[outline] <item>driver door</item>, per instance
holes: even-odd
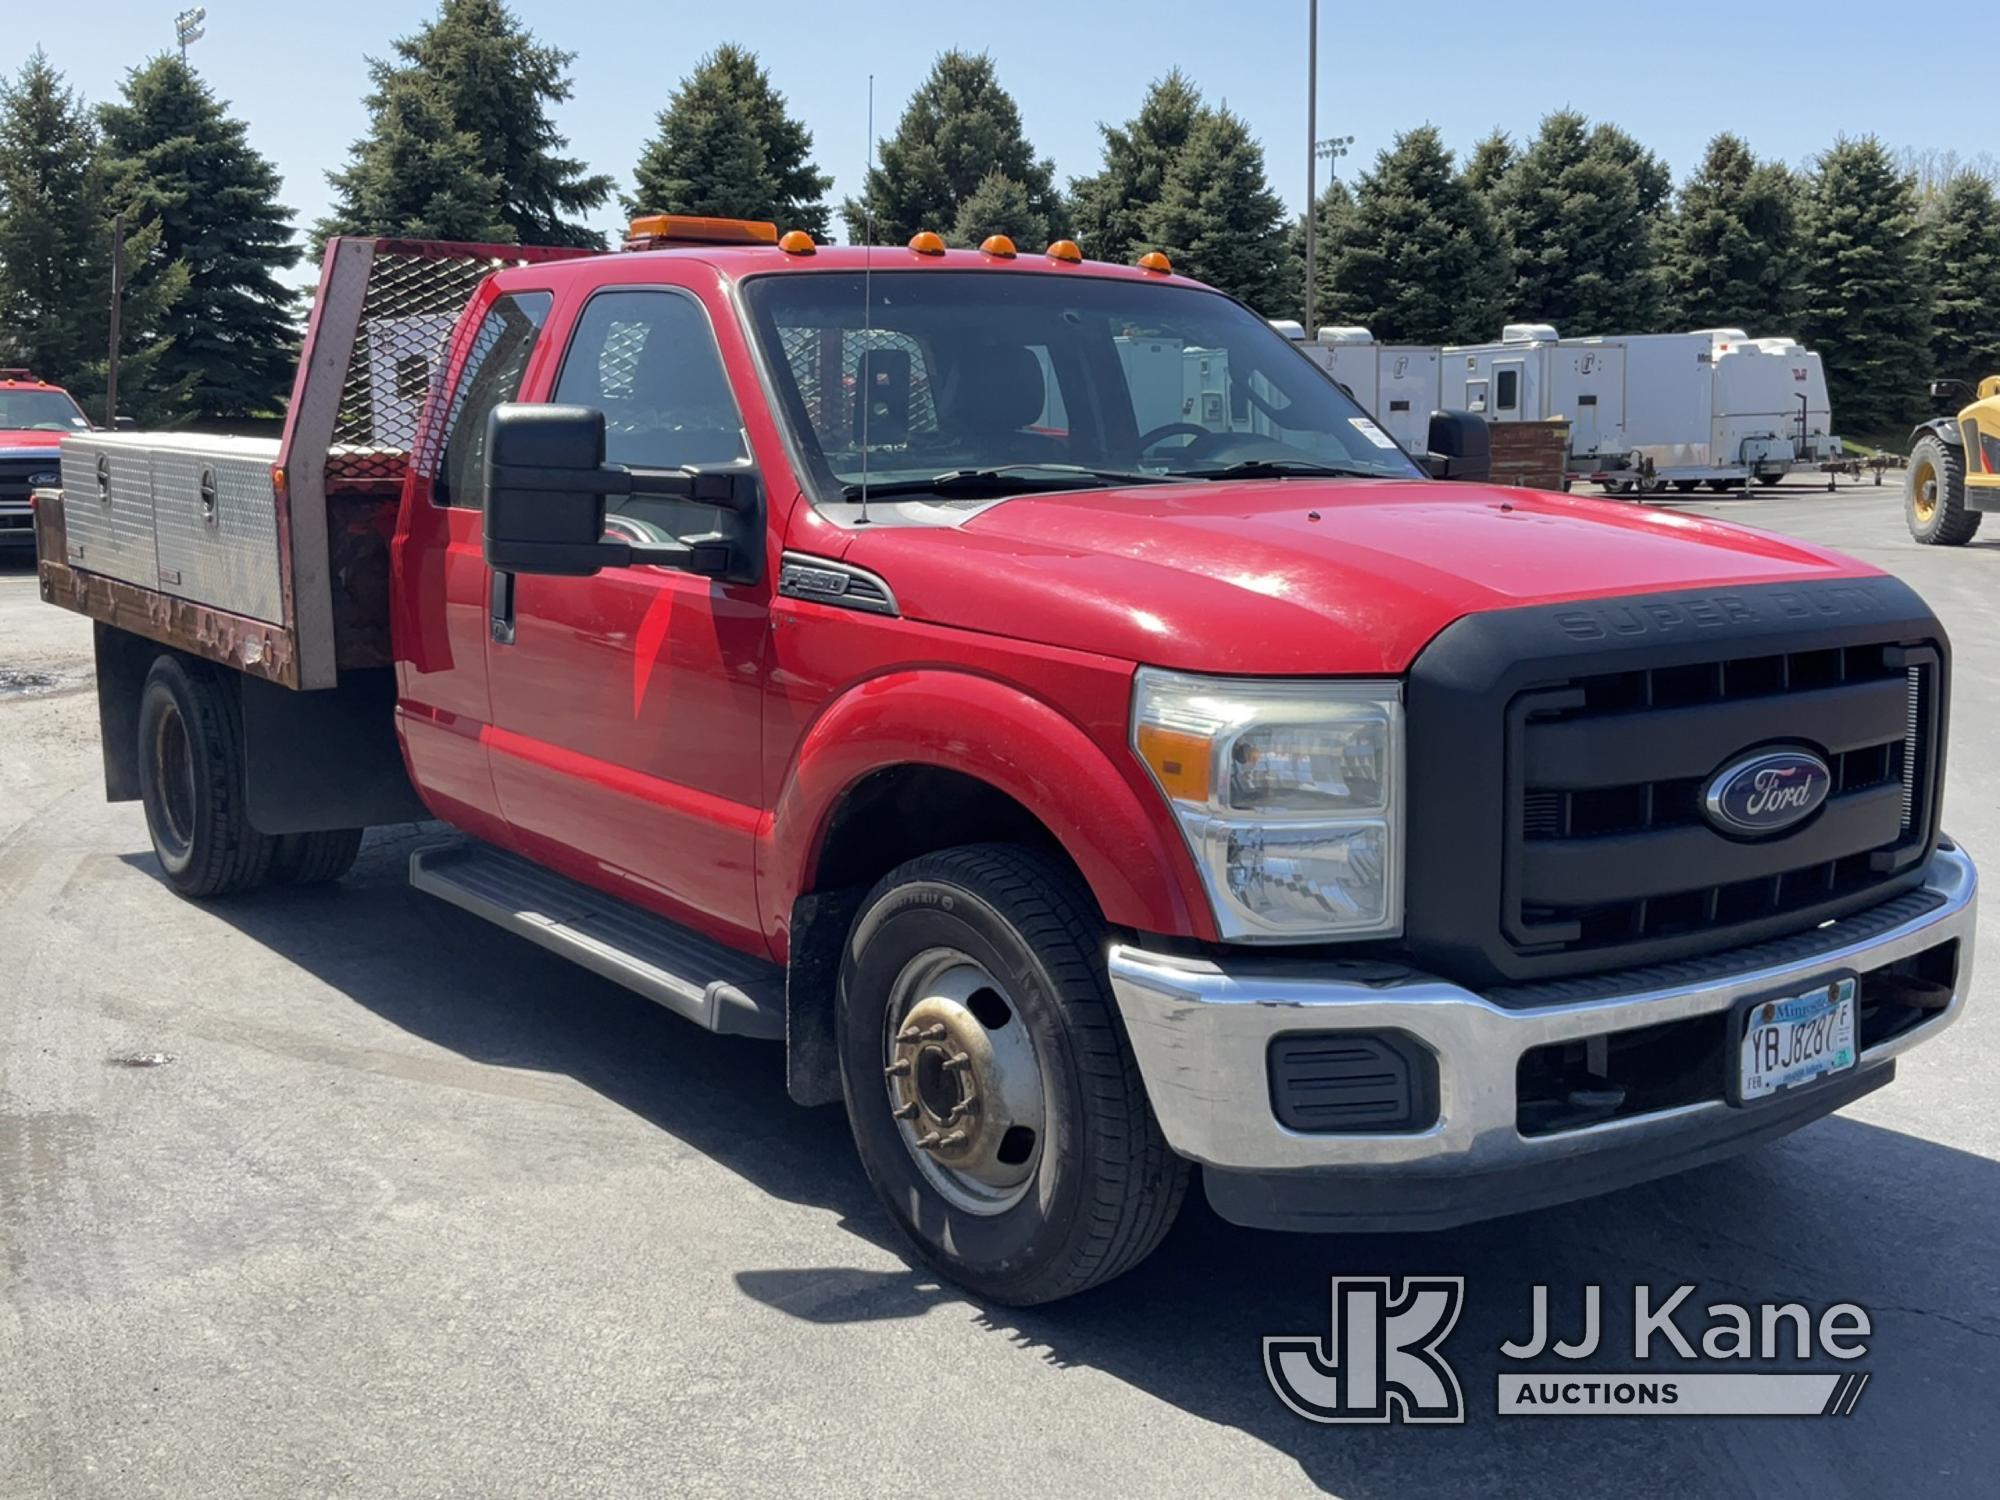
[[[762,798],[759,745],[770,583],[735,586],[666,567],[612,567],[593,577],[515,576],[513,638],[489,644],[494,731],[490,739],[493,777],[503,812],[522,850],[576,878],[743,947],[762,946],[754,895],[753,838]],[[679,288],[611,286],[584,301],[554,379],[531,398],[593,407],[606,413],[607,462],[654,469],[745,459],[748,445],[707,313],[694,293]],[[606,529],[638,542],[677,539],[714,530],[715,510],[682,501],[626,496],[611,502]]]

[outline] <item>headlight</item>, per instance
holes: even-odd
[[[1401,686],[1393,680],[1268,681],[1206,678],[1142,668],[1136,676],[1132,744],[1172,806],[1200,870],[1222,935],[1236,941],[1305,941],[1395,934],[1401,927]]]

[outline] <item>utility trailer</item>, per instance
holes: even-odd
[[[1446,346],[1440,351],[1440,408],[1467,411],[1496,424],[1567,422],[1569,427],[1568,478],[1573,480],[1623,462],[1627,452],[1626,373],[1622,349],[1609,341],[1559,341],[1555,328],[1545,324],[1508,324],[1498,344]]]
[[[1435,346],[1378,344],[1368,328],[1355,326],[1322,326],[1312,341],[1301,343],[1302,351],[1348,391],[1408,452],[1420,454],[1427,450],[1429,415],[1440,407],[1440,354]]]
[[[337,237],[326,252],[285,425],[280,438],[96,431],[63,438],[60,503],[35,508],[41,597],[94,619],[99,684],[125,684],[131,691],[101,691],[108,794],[118,799],[138,796],[136,704],[150,652],[138,648],[151,641],[241,673],[246,799],[254,826],[269,834],[308,834],[426,816],[408,780],[394,733],[389,593],[390,549],[406,465],[420,441],[424,401],[445,367],[451,330],[477,283],[495,269],[592,253],[571,249]]]

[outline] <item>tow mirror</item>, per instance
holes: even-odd
[[[1486,422],[1474,413],[1453,411],[1434,411],[1430,416],[1425,466],[1433,478],[1484,483],[1491,475],[1491,440]]]
[[[1929,393],[1932,398],[1938,400],[1955,399],[1970,395],[1970,388],[1966,382],[1958,379],[1942,379],[1932,381],[1929,385]]]
[[[762,491],[755,470],[747,464],[671,469],[639,469],[605,463],[605,420],[601,410],[571,405],[502,404],[489,415],[485,453],[484,555],[490,567],[503,572],[587,577],[607,567],[649,563],[740,583],[756,581],[764,552]],[[715,507],[719,516],[716,531],[684,541],[636,543],[604,537],[607,495],[656,497]]]

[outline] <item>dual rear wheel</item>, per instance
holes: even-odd
[[[142,688],[138,728],[138,764],[141,798],[151,839],[166,881],[180,894],[196,898],[224,896],[272,884],[312,884],[338,879],[354,864],[363,830],[347,829],[272,835],[257,830],[248,820],[240,707],[231,686],[211,664],[164,654],[154,661]]]

